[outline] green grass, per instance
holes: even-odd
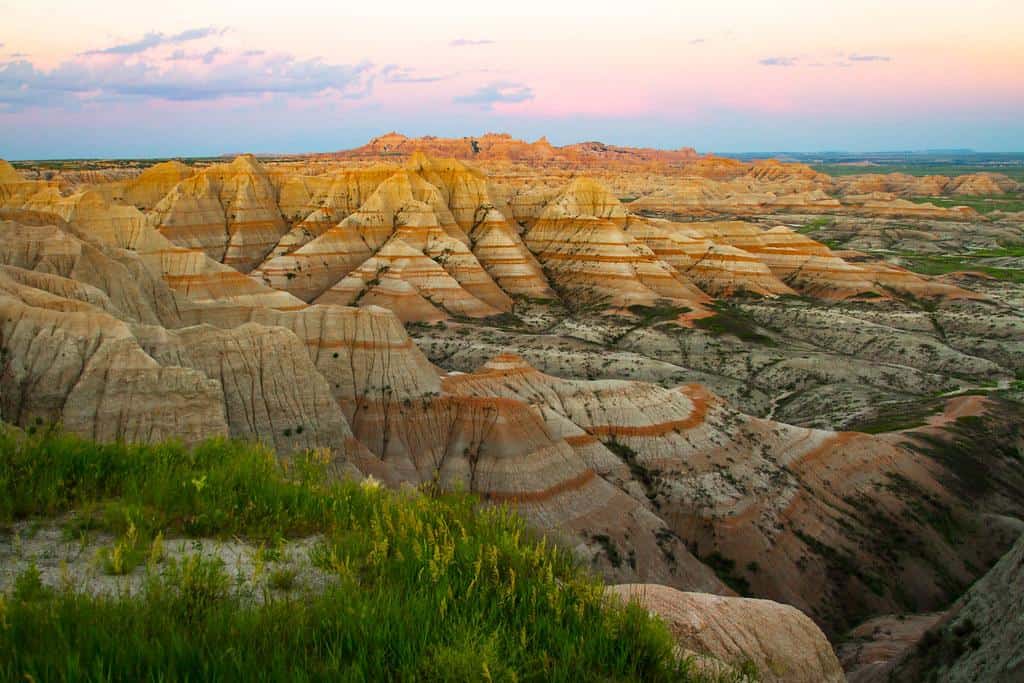
[[[279,591],[259,602],[233,585],[220,562],[190,556],[149,571],[144,589],[133,595],[97,596],[72,589],[48,589],[31,570],[19,577],[12,593],[0,598],[0,680],[544,680],[701,680],[673,651],[674,641],[664,626],[638,606],[607,601],[600,582],[580,568],[570,553],[532,535],[519,516],[502,507],[483,507],[470,495],[388,491],[378,486],[331,480],[317,455],[298,458],[286,469],[263,447],[218,440],[190,449],[174,444],[139,446],[94,443],[48,429],[31,436],[0,432],[0,523],[82,510],[90,525],[137,537],[131,545],[155,548],[158,533],[262,538],[319,532],[324,538],[309,558],[333,579],[320,592],[297,594],[285,575],[268,579]]]
[[[926,275],[941,275],[953,272],[968,271],[981,272],[997,279],[1018,283],[1024,283],[1024,269],[994,267],[976,262],[980,258],[1024,257],[1024,246],[1010,246],[997,249],[978,250],[954,255],[927,255],[912,253],[900,253],[901,263],[909,270]]]
[[[629,307],[628,310],[639,318],[641,326],[648,326],[660,322],[669,321],[673,321],[682,315],[689,313],[692,309],[686,306],[660,305],[648,306],[637,304]]]
[[[810,221],[804,225],[796,229],[796,232],[807,235],[815,233],[832,224],[836,220],[832,217],[819,217]]]
[[[771,338],[759,332],[757,326],[738,309],[726,303],[716,302],[714,306],[715,314],[711,316],[694,320],[696,326],[715,335],[732,335],[743,341],[770,346],[777,346],[776,342]]]
[[[876,409],[876,414],[872,417],[847,426],[845,430],[876,434],[911,429],[925,425],[929,417],[941,412],[945,404],[944,399],[938,398],[921,401],[905,402],[878,405]]]
[[[983,165],[936,163],[900,164],[891,164],[864,165],[842,164],[811,164],[814,170],[833,176],[845,176],[852,175],[902,173],[915,176],[942,175],[951,177],[976,173],[988,172],[1004,174],[1020,182],[1024,180],[1024,166],[1017,164],[987,164]]]
[[[986,214],[999,210],[1006,212],[1017,212],[1024,211],[1024,197],[1013,195],[999,195],[995,196],[965,196],[943,197],[912,197],[911,201],[919,203],[931,203],[939,207],[948,208],[958,206],[967,206],[974,209],[979,213]]]
[[[749,581],[743,576],[736,573],[736,568],[735,561],[722,555],[719,551],[715,551],[710,554],[700,559],[713,570],[720,580],[742,596],[751,596],[751,589]]]

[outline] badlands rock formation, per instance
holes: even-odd
[[[819,628],[803,614],[794,608],[769,601],[726,597],[697,593],[687,593],[651,583],[609,586],[608,592],[628,601],[635,601],[666,621],[679,646],[683,651],[739,668],[748,663],[756,668],[759,680],[783,683],[843,683],[846,679],[831,647]]]
[[[673,151],[619,147],[598,142],[585,142],[555,148],[543,137],[532,143],[514,139],[510,135],[489,133],[479,137],[451,138],[424,137],[412,139],[398,133],[392,132],[373,139],[362,147],[335,153],[331,157],[343,159],[376,158],[397,156],[406,158],[420,151],[435,156],[450,157],[464,160],[515,161],[575,167],[606,163],[625,164],[666,163],[688,161],[698,158],[696,151],[689,147]]]
[[[194,174],[194,169],[178,161],[167,161],[147,168],[139,175],[124,183],[123,188],[119,194],[121,200],[142,210],[149,210],[153,208],[177,185]]]
[[[913,176],[901,173],[842,176],[836,179],[839,190],[843,195],[860,195],[876,193],[888,193],[904,196],[979,195],[1000,195],[1022,190],[1020,184],[1003,174],[989,173],[982,173],[963,175],[952,178],[940,175],[922,176]]]
[[[247,273],[265,257],[287,231],[286,223],[277,203],[277,189],[263,167],[252,156],[243,156],[228,164],[215,165],[179,183],[154,207],[149,222],[166,237],[179,246],[201,250],[215,260]]]
[[[491,503],[509,503],[611,580],[774,599],[797,608],[833,637],[879,614],[943,609],[1011,545],[1024,498],[1024,478],[1019,467],[1021,408],[1009,400],[1024,369],[1024,294],[1013,277],[1013,248],[1024,243],[1020,220],[905,202],[919,191],[1014,189],[999,179],[834,180],[799,164],[739,161],[588,144],[558,148],[499,136],[451,141],[383,137],[353,154],[262,163],[251,156],[198,168],[170,161],[135,174],[91,169],[76,180],[33,180],[3,163],[0,173],[0,419],[23,427],[49,421],[97,439],[149,440],[175,436],[191,443],[214,434],[262,440],[284,456],[308,448],[325,449],[337,470],[389,483],[467,488]],[[782,658],[787,670],[836,672],[817,638],[788,610],[752,605],[750,619],[780,619],[779,637],[810,638],[812,658]],[[982,248],[999,263],[973,275],[928,276],[915,272],[917,254],[969,253]],[[741,624],[734,605],[705,599],[699,608],[709,624]],[[777,676],[774,644],[744,643]],[[425,150],[465,159],[434,159]]]

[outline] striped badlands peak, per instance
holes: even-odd
[[[712,296],[730,296],[744,292],[767,296],[794,294],[793,290],[776,277],[768,266],[756,255],[730,245],[714,242],[689,224],[677,223],[661,219],[631,219],[627,224],[627,232],[652,250],[657,256]]]
[[[473,244],[474,253],[486,270],[500,287],[510,295],[547,299],[555,299],[555,294],[549,285],[539,263],[523,242],[516,227],[497,208],[483,204],[477,211],[470,233]]]
[[[830,300],[898,296],[963,298],[972,295],[952,285],[932,281],[886,263],[848,263],[819,242],[781,226],[769,228],[741,221],[683,223],[639,216],[616,198],[604,183],[578,176],[559,187],[541,186],[514,191],[491,183],[484,172],[457,160],[437,160],[415,152],[402,167],[376,165],[303,177],[301,166],[270,169],[249,155],[195,172],[179,162],[158,164],[131,180],[66,197],[51,183],[20,181],[16,170],[6,169],[11,206],[68,216],[69,205],[85,207],[101,218],[89,230],[116,224],[121,247],[138,241],[140,216],[171,242],[161,246],[146,232],[146,250],[161,254],[169,284],[197,299],[259,303],[277,308],[297,308],[302,302],[347,305],[381,305],[394,311],[406,322],[436,322],[450,317],[487,319],[513,310],[513,296],[536,300],[570,299],[574,305],[617,307],[671,305],[703,316],[711,296],[798,294]],[[786,170],[786,166],[764,165],[724,182],[809,183],[814,177]],[[177,178],[181,178],[147,215],[117,199],[135,192],[140,206]],[[267,292],[271,288],[282,292],[276,301]],[[242,274],[251,267],[251,284]]]
[[[694,231],[717,243],[726,244],[753,255],[766,264],[775,276],[802,294],[823,299],[841,299],[867,295],[873,298],[887,298],[893,294],[920,297],[968,298],[978,295],[957,287],[928,279],[901,268],[877,262],[855,264],[846,262],[825,245],[784,226],[775,226],[767,230],[756,224],[740,221],[700,222],[687,225]]]
[[[115,189],[111,192],[120,198],[123,202],[143,210],[151,210],[177,185],[182,181],[192,176],[196,172],[193,168],[178,161],[168,161],[151,166],[135,177],[123,183],[120,190]]]
[[[258,305],[284,309],[302,308],[303,302],[286,293],[269,288],[229,266],[217,262],[200,250],[177,246],[147,224],[146,216],[133,207],[122,204],[107,202],[98,192],[85,191],[66,197],[60,197],[47,192],[37,195],[24,206],[37,214],[33,221],[46,221],[46,216],[56,216],[74,225],[90,238],[109,246],[131,250],[139,255],[142,261],[157,277],[161,277],[173,289],[196,301],[217,302],[222,305],[235,304],[247,306]]]
[[[277,202],[277,190],[265,168],[250,155],[239,157],[229,164],[218,164],[210,167],[176,185],[154,208],[149,222],[176,245],[203,250],[210,257],[245,273],[259,264],[287,231],[287,226]]]
[[[707,296],[654,254],[651,249],[631,236],[624,230],[628,217],[625,207],[600,183],[584,178],[577,178],[547,206],[525,233],[525,242],[551,277],[555,286],[585,303],[622,307],[634,305],[652,305],[662,299],[697,311],[709,300]]]

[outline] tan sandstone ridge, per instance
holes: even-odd
[[[758,592],[791,602],[828,623],[838,618],[838,578],[821,567],[801,571],[797,565],[811,541],[841,547],[850,542],[849,529],[866,523],[847,500],[866,495],[878,505],[889,470],[941,493],[909,453],[876,438],[802,429],[742,416],[698,385],[667,389],[639,382],[564,380],[541,374],[514,357],[499,357],[475,374],[441,376],[410,340],[394,314],[373,306],[361,309],[324,305],[289,311],[187,300],[150,271],[140,254],[103,243],[54,217],[52,223],[5,222],[3,264],[17,274],[5,280],[2,346],[5,355],[3,419],[25,425],[39,417],[98,438],[148,439],[168,436],[172,430],[192,441],[216,432],[268,441],[282,452],[307,447],[331,448],[339,467],[354,468],[392,483],[436,481],[478,492],[487,500],[511,502],[540,527],[563,536],[611,577],[648,581],[692,589],[726,591],[717,577],[696,559],[717,552],[743,566],[756,560],[762,569],[749,580]],[[865,576],[844,587],[881,609],[892,603],[857,586]],[[915,582],[923,601],[938,595],[926,579]],[[951,550],[946,571],[965,572]],[[838,525],[827,511],[844,509],[846,524]],[[116,303],[129,290],[134,305]],[[859,560],[867,567],[877,560],[869,554]]]
[[[988,173],[978,173],[952,177],[938,175],[924,176],[915,176],[899,173],[840,176],[834,180],[843,195],[862,195],[876,193],[889,193],[905,197],[915,196],[970,195],[999,195],[1021,191],[1021,185],[1004,174]]]
[[[214,165],[179,183],[155,206],[150,216],[150,223],[175,244],[204,251],[211,258],[246,273],[264,258],[287,231],[287,225],[277,203],[277,189],[263,166],[251,156],[241,156],[231,163]]]
[[[710,298],[661,259],[647,246],[626,231],[629,216],[624,206],[600,184],[587,178],[578,178],[547,204],[538,217],[526,225],[525,242],[559,287],[585,303],[598,303],[616,307],[653,304],[659,301],[668,301],[697,311]]]
[[[150,210],[174,188],[180,182],[192,176],[195,172],[193,168],[180,162],[171,160],[154,165],[146,169],[139,175],[125,182],[119,196],[121,200],[142,210]]]
[[[624,205],[600,182],[582,176],[565,183],[515,192],[495,183],[482,171],[456,160],[436,160],[414,150],[403,168],[380,166],[309,176],[270,170],[250,156],[196,172],[176,162],[155,165],[128,184],[150,200],[161,189],[178,180],[144,220],[179,249],[156,245],[147,231],[145,251],[161,253],[168,282],[195,295],[205,289],[208,300],[253,299],[276,308],[299,308],[303,302],[385,306],[409,322],[435,322],[449,317],[488,318],[511,312],[514,296],[538,299],[570,298],[576,305],[618,307],[670,304],[700,317],[711,296],[799,294],[828,299],[897,295],[964,297],[964,290],[932,282],[890,265],[847,262],[816,241],[780,226],[767,230],[746,222],[680,223],[636,215],[644,200]],[[814,171],[774,162],[741,163],[701,158],[705,172],[722,177],[737,175],[745,182],[804,185],[817,182]],[[106,191],[63,196],[56,187],[30,183],[32,191],[11,190],[8,204],[67,216],[80,205],[103,215]],[[109,215],[134,225],[130,233],[140,235],[139,216],[114,198]],[[22,187],[12,169],[5,187]],[[254,265],[251,283],[240,273]],[[269,287],[282,293],[274,302]]]
[[[643,148],[619,147],[598,142],[586,142],[558,147],[553,146],[543,137],[532,143],[515,139],[507,134],[489,133],[479,137],[451,138],[426,137],[412,138],[393,132],[373,139],[364,146],[331,154],[333,158],[346,159],[408,157],[420,152],[435,156],[478,161],[517,161],[572,166],[583,166],[600,163],[639,165],[652,162],[659,163],[681,162],[698,158],[697,152],[690,147],[672,151]]]
[[[792,607],[769,601],[682,592],[668,587],[649,584],[610,585],[607,592],[626,601],[634,601],[664,620],[683,651],[701,658],[720,662],[735,670],[752,663],[761,681],[784,683],[843,683],[846,679],[832,648],[819,628],[805,615]],[[712,665],[705,663],[704,667],[714,669]]]
[[[469,317],[488,317],[510,310],[511,298],[493,279],[497,275],[513,293],[548,293],[543,273],[521,243],[516,232],[505,226],[503,214],[494,215],[484,228],[476,220],[478,211],[491,205],[487,193],[486,178],[457,162],[439,163],[415,156],[407,168],[396,172],[375,188],[362,206],[339,223],[292,252],[271,257],[254,271],[253,276],[304,299],[323,303],[394,302],[396,310],[408,320],[431,320],[450,314]],[[469,232],[475,232],[480,259],[473,251]]]

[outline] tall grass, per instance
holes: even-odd
[[[569,553],[531,535],[520,518],[505,508],[481,508],[471,496],[455,494],[436,497],[329,479],[319,457],[300,458],[286,470],[262,447],[215,440],[191,450],[172,443],[154,446],[100,445],[50,430],[34,436],[0,435],[0,521],[86,509],[98,525],[128,526],[133,534],[239,535],[260,537],[318,532],[325,537],[310,558],[332,578],[323,589],[255,600],[234,588],[222,565],[193,556],[151,572],[143,590],[133,595],[95,596],[71,589],[49,590],[28,572],[0,603],[0,680],[38,680],[699,680],[686,663],[673,656],[673,640],[663,625],[637,606],[607,601],[601,583],[583,571]]]

